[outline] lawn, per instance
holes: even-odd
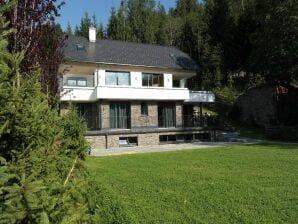
[[[298,145],[256,145],[252,146],[239,146],[203,149],[184,151],[104,157],[99,158],[89,157],[86,162],[92,180],[90,205],[97,208],[94,211],[103,223],[229,223],[298,223]]]

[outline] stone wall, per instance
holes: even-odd
[[[236,104],[233,116],[239,119],[239,121],[243,122],[250,125],[256,125],[264,127],[268,125],[274,124],[276,122],[277,112],[276,107],[277,109],[276,98],[277,100],[276,88],[274,87],[265,86],[260,88],[255,88],[248,91],[244,95],[240,96]]]
[[[145,146],[158,145],[160,144],[159,137],[161,135],[175,135],[188,134],[209,133],[210,135],[210,140],[212,141],[216,141],[218,137],[218,131],[195,131],[193,132],[189,131],[187,132],[169,132],[155,133],[133,134],[125,134],[121,135],[117,134],[104,136],[105,135],[93,136],[87,136],[86,139],[92,144],[93,148],[98,149],[104,149],[106,148],[106,142],[107,144],[108,149],[109,148],[115,148],[119,147],[119,138],[122,137],[137,137],[138,145],[139,146]],[[106,141],[106,137],[107,138],[107,142]]]
[[[110,114],[109,109],[110,111],[109,106],[109,102],[107,101],[102,101],[100,105],[101,109],[100,108],[101,114],[101,128],[104,129],[108,129],[110,127],[109,118],[109,112]]]
[[[106,148],[106,145],[105,136],[86,136],[86,140],[91,144],[93,148],[98,149]]]
[[[183,121],[182,112],[182,103],[178,102],[176,104],[176,127],[182,127],[182,119]]]
[[[134,127],[157,127],[158,125],[158,116],[157,103],[152,101],[146,102],[145,103],[147,104],[148,108],[148,116],[144,115],[141,114],[141,106],[142,102],[140,101],[133,101],[131,104],[131,126]]]

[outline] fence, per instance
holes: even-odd
[[[152,128],[185,128],[208,127],[220,127],[222,122],[218,116],[210,116],[206,115],[200,116],[187,115],[171,117],[153,116],[134,116],[133,114],[130,116],[124,116],[102,117],[99,121],[101,129],[129,129]]]

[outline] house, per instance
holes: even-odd
[[[203,139],[210,140],[214,139],[216,135],[216,119],[212,117],[204,117],[201,110],[200,114],[194,112],[194,105],[201,105],[205,103],[214,102],[214,93],[205,91],[193,92],[187,88],[187,80],[196,75],[197,65],[188,55],[175,48],[162,46],[109,40],[96,40],[94,27],[89,29],[89,38],[71,36],[67,39],[64,51],[66,61],[61,68],[63,72],[63,85],[61,93],[61,112],[67,111],[68,101],[76,104],[79,113],[86,121],[88,129],[87,138],[92,140],[97,148],[102,147],[108,148],[131,144],[136,145],[151,145],[175,141],[190,141]]]
[[[272,81],[260,85],[250,89],[244,94],[240,96],[234,106],[232,113],[235,119],[238,119],[240,122],[261,127],[268,127],[280,125],[293,126],[298,126],[298,87],[293,84],[281,82]]]

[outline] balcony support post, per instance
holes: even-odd
[[[202,106],[202,102],[200,102],[200,126],[203,126],[203,115]]]

